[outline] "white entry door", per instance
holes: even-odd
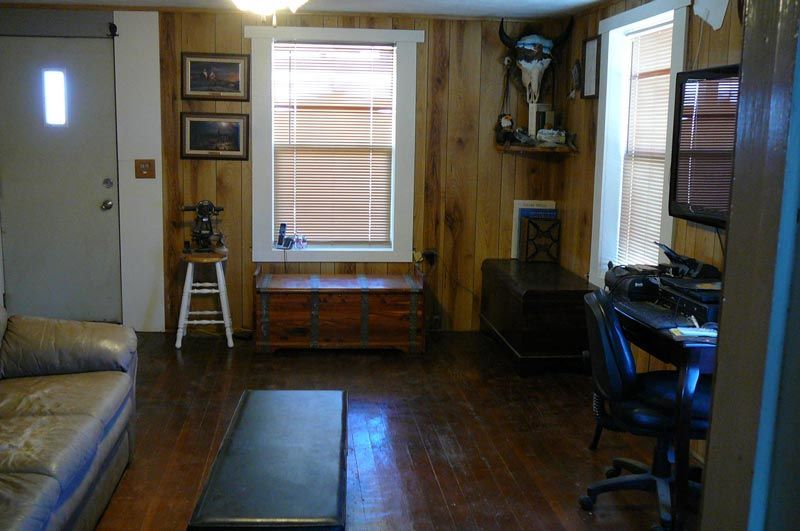
[[[5,304],[10,313],[98,321],[121,322],[121,293],[113,41],[100,38],[0,37],[0,221],[5,289]],[[65,99],[61,100],[59,74],[48,74],[52,80],[44,83],[45,70],[63,73]],[[52,125],[45,122],[45,85],[50,97]],[[60,119],[60,106],[65,103],[65,120]]]

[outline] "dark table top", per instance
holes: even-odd
[[[253,528],[342,529],[344,525],[346,470],[346,394],[342,391],[275,391],[257,390],[244,393],[214,463],[207,483],[195,509],[189,529],[220,527],[235,529]]]
[[[483,262],[482,271],[484,275],[496,275],[505,279],[517,294],[522,297],[531,292],[542,293],[566,292],[585,293],[598,289],[586,279],[563,268],[558,263],[544,262],[525,262],[514,259],[488,259]]]

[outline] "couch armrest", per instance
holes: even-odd
[[[128,372],[134,365],[137,347],[137,339],[133,329],[113,324],[72,321],[20,316],[14,316],[9,319],[0,350],[0,376],[5,377],[18,377],[100,371],[117,371]]]

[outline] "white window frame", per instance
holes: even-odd
[[[252,137],[253,191],[253,243],[253,261],[326,262],[411,262],[412,255],[416,96],[416,44],[424,41],[424,31],[333,28],[246,26],[244,36],[251,39],[252,105],[251,133]],[[392,169],[391,247],[384,248],[366,247],[329,247],[312,245],[302,250],[291,250],[287,252],[273,248],[274,228],[273,183],[272,85],[270,75],[272,68],[272,48],[275,40],[286,42],[373,44],[396,45],[395,135]]]
[[[673,218],[668,214],[670,162],[672,149],[675,80],[678,72],[683,71],[686,47],[689,0],[654,0],[649,3],[601,21],[598,28],[601,38],[600,92],[599,99],[594,190],[590,275],[590,281],[599,286],[604,285],[604,275],[609,261],[615,261],[619,237],[619,224],[621,201],[622,166],[626,149],[630,79],[630,58],[628,34],[647,27],[672,20],[673,28],[666,152],[660,241],[671,246],[673,238]]]

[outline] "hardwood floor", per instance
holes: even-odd
[[[182,352],[174,351],[171,334],[140,334],[140,358],[137,391],[137,434],[135,460],[126,472],[100,524],[98,529],[184,529],[241,393],[245,388],[284,389],[345,389],[349,393],[347,522],[349,530],[464,529],[647,529],[658,520],[655,495],[646,492],[602,495],[593,514],[580,510],[576,501],[588,483],[600,479],[612,456],[628,456],[648,462],[653,442],[624,434],[605,433],[597,452],[587,450],[594,424],[591,408],[591,381],[583,374],[550,372],[520,378],[503,347],[477,332],[431,336],[426,355],[410,355],[397,352],[337,351],[253,353],[252,343],[239,340],[233,350],[226,349],[223,340],[187,337]]]

